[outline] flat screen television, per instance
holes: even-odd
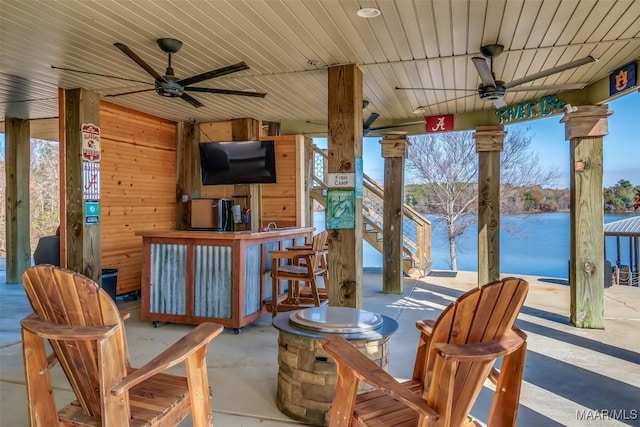
[[[219,142],[207,142],[199,144],[202,176],[202,184],[206,185],[270,183],[276,183],[276,173],[275,144],[273,140],[263,141],[241,141]]]

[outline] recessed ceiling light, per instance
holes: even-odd
[[[413,112],[413,114],[422,114],[426,111],[426,107],[424,106],[418,106]]]
[[[373,18],[378,16],[382,13],[379,9],[373,8],[360,8],[356,13],[359,17],[366,18]]]

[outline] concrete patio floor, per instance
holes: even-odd
[[[531,288],[517,325],[528,334],[528,349],[518,426],[640,426],[640,291],[637,287],[615,286],[605,289],[606,330],[577,329],[569,324],[569,287],[561,284],[562,280],[520,276],[529,281]],[[268,427],[301,425],[279,412],[275,403],[277,376],[277,330],[271,326],[271,315],[266,315],[237,334],[227,329],[212,342],[207,359],[210,382],[213,392],[214,426],[219,427]],[[364,309],[392,317],[399,322],[399,329],[391,338],[390,373],[404,379],[411,376],[418,334],[414,326],[417,319],[435,319],[444,307],[462,293],[475,285],[476,273],[460,272],[453,277],[447,273],[420,279],[405,279],[402,295],[382,295],[382,275],[365,273]],[[0,427],[28,426],[26,396],[18,320],[31,312],[20,284],[5,284],[5,270],[0,268]],[[121,310],[129,310],[132,314],[126,325],[132,365],[140,366],[191,329],[189,325],[163,324],[158,328],[139,320],[139,301],[123,300],[117,302]],[[59,367],[53,369],[53,378],[57,404],[62,405],[74,397]],[[472,414],[482,422],[486,421],[492,393],[487,383]],[[182,373],[182,367],[175,367],[171,372]],[[187,419],[181,426],[191,425]]]

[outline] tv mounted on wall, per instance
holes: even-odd
[[[264,141],[240,141],[218,142],[205,142],[199,144],[202,176],[202,184],[206,185],[270,183],[276,183],[275,143],[272,139]]]

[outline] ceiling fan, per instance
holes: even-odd
[[[233,90],[190,86],[207,80],[251,68],[244,62],[224,67],[179,80],[175,75],[172,65],[172,54],[176,53],[182,48],[182,41],[171,38],[161,38],[156,41],[161,50],[168,54],[168,64],[164,75],[161,75],[127,46],[117,42],[113,44],[155,79],[153,89],[145,89],[109,95],[106,97],[114,97],[154,90],[158,94],[167,97],[179,97],[197,108],[205,105],[186,92],[193,92],[210,93],[264,98],[267,94],[255,91]],[[148,84],[149,83],[127,78],[58,67],[52,66],[50,67],[69,71],[76,72]]]
[[[471,91],[476,92],[481,100],[487,100],[492,101],[496,108],[502,108],[508,106],[504,99],[504,95],[509,91],[543,91],[550,90],[559,91],[577,89],[581,89],[586,85],[581,83],[575,84],[557,85],[535,86],[517,87],[519,86],[560,72],[578,67],[596,61],[591,55],[568,63],[544,70],[507,83],[500,80],[496,80],[493,70],[493,59],[499,56],[504,51],[504,46],[499,44],[489,44],[481,47],[480,51],[483,57],[472,57],[472,61],[480,78],[481,82],[477,89],[457,89],[412,87],[396,87],[397,90],[444,90]],[[485,58],[489,60],[488,64]]]
[[[372,127],[372,125],[378,118],[380,114],[373,112],[363,121],[363,137],[368,136],[370,132],[374,132],[380,130],[403,127],[418,124],[424,123],[423,121],[419,122],[413,122],[409,123],[397,124],[390,125],[377,127]],[[327,126],[328,123],[311,121],[308,120],[304,123],[318,125]],[[363,100],[363,110],[368,106],[369,102],[368,100]],[[322,132],[312,132],[306,134],[313,134],[320,133]]]

